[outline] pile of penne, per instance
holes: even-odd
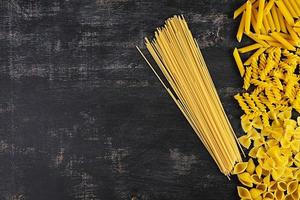
[[[272,0],[268,1],[264,0],[249,0],[234,12],[234,19],[242,15],[236,38],[240,43],[244,34],[245,34],[257,43],[245,47],[238,50],[241,53],[245,53],[253,50],[258,49],[244,64],[249,65],[252,59],[256,58],[264,52],[267,47],[278,47],[294,51],[300,44],[299,34],[300,34],[300,0]],[[239,58],[238,51],[234,54],[242,75],[244,71]]]

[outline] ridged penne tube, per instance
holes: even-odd
[[[265,16],[263,19],[263,24],[266,30],[266,32],[270,32],[271,30],[271,28],[267,17]]]
[[[270,0],[265,7],[264,11],[264,15],[268,14],[273,6],[274,6],[275,0]]]
[[[267,19],[270,26],[271,32],[274,32],[276,30],[274,21],[273,20],[271,13],[268,13],[266,16]]]
[[[260,33],[260,31],[261,30],[257,29],[256,23],[257,25],[256,17],[253,11],[255,9],[252,9],[251,20],[251,25],[254,30],[255,33]],[[264,32],[263,29],[262,32]]]
[[[253,55],[249,57],[248,60],[247,59],[244,63],[244,65],[250,65],[252,61],[252,59],[253,59],[257,60],[260,55],[267,49],[265,48],[260,48],[253,54],[251,54]]]
[[[252,5],[251,1],[248,0],[246,3],[245,19],[245,33],[248,34],[250,33],[251,17],[252,9]]]
[[[286,1],[283,1],[290,14],[293,16],[291,17],[297,18],[298,17],[297,14],[289,0],[284,0]]]
[[[283,33],[287,33],[287,31],[284,18],[280,10],[278,9],[280,8],[276,8],[277,12],[277,14],[279,21],[280,25],[280,29]]]
[[[235,10],[233,19],[235,19],[245,11],[246,7],[246,3],[245,2],[242,6]],[[251,2],[252,3],[253,3],[257,0],[250,0]]]
[[[256,26],[258,30],[260,30],[262,26],[263,18],[264,14],[265,0],[259,0],[259,5],[258,9],[257,22]]]
[[[256,31],[256,33],[268,34],[267,33],[267,32],[263,24],[261,25],[261,29]],[[256,22],[258,17],[258,11],[256,9],[252,9],[252,13],[251,17],[253,15],[255,19]],[[255,28],[253,29],[257,29],[257,22],[255,23],[256,25],[252,26]]]
[[[297,34],[289,24],[286,24],[287,29],[290,35],[294,42],[299,43],[300,39]]]
[[[249,52],[262,47],[262,45],[258,43],[253,44],[248,46],[242,47],[244,48],[240,48],[237,50],[241,53],[244,53]]]
[[[296,14],[296,18],[299,18],[300,16],[300,7],[297,6],[299,5],[295,2],[298,0],[288,0],[294,10]]]
[[[256,42],[262,45],[262,46],[266,48],[269,47],[268,43],[263,40],[262,40],[258,38],[257,37],[255,34],[251,33],[249,34],[247,34],[247,36]]]
[[[268,35],[256,34],[254,34],[254,36],[261,40],[264,40],[268,42],[269,41],[276,42],[277,40],[272,37]]]
[[[275,32],[274,32],[272,33],[271,34],[272,38],[273,37],[279,42],[286,48],[289,50],[295,51],[296,49],[294,46],[285,39],[279,34]]]
[[[277,13],[276,7],[274,5],[271,10],[271,14],[273,18],[275,26],[277,32],[280,32],[281,31],[279,19]]]
[[[237,48],[235,48],[233,54],[234,58],[239,70],[241,77],[243,77],[245,72],[244,66],[240,56]]]
[[[241,19],[239,26],[238,31],[236,35],[237,40],[240,42],[241,42],[243,35],[245,27],[245,12],[244,12]]]
[[[282,14],[286,20],[288,24],[292,26],[294,24],[294,20],[291,14],[285,5],[282,0],[275,0],[275,2],[279,9]]]

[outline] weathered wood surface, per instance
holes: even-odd
[[[231,55],[232,49],[236,44],[234,34],[238,24],[232,20],[232,12],[242,1],[216,0],[164,0],[160,1],[138,0],[3,0],[0,3],[0,86],[0,200],[123,200],[127,199],[142,200],[226,200],[237,199],[236,180],[229,181],[218,170],[213,161],[184,118],[136,50],[135,45],[143,47],[143,37],[152,35],[154,29],[162,24],[165,19],[175,14],[184,14],[203,52],[225,108],[236,132],[240,135],[239,117],[241,113],[232,96],[241,89],[242,84]]]

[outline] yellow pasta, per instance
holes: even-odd
[[[244,79],[244,83],[243,88],[247,90],[250,86],[250,82],[252,74],[252,67],[247,67],[246,70]]]
[[[278,9],[280,8],[276,8],[277,12],[277,14],[279,21],[280,25],[280,29],[283,33],[287,33],[287,30],[285,25],[285,21],[283,16],[280,10]]]
[[[269,23],[268,18],[265,16],[263,19],[263,24],[266,30],[266,32],[270,32],[271,31],[271,27]]]
[[[271,14],[273,18],[275,26],[277,32],[280,32],[281,30],[279,19],[278,14],[277,16],[277,11],[275,6],[274,5],[271,9]]]
[[[257,17],[257,24],[256,26],[258,30],[260,30],[262,26],[263,16],[264,14],[265,0],[259,0],[258,14]]]
[[[274,6],[275,0],[270,0],[265,7],[264,12],[265,15],[269,13],[272,7]]]
[[[261,40],[264,40],[268,42],[270,41],[275,42],[277,41],[272,37],[268,35],[256,34],[254,34],[254,36]]]
[[[286,24],[287,29],[291,37],[294,42],[298,43],[300,40],[297,34],[289,24]]]
[[[245,12],[246,7],[246,3],[245,3],[234,12],[234,16],[233,19],[236,19],[239,15],[243,13],[244,10]],[[257,0],[250,0],[251,3],[253,3]]]
[[[256,43],[242,48],[240,48],[237,50],[241,53],[246,53],[262,47],[262,45],[258,43]]]
[[[166,21],[164,28],[158,28],[155,34],[155,38],[151,41],[145,38],[146,47],[157,64],[169,85],[161,78],[142,52],[137,46],[137,48],[140,53],[181,111],[218,166],[221,172],[227,176],[229,176],[233,169],[236,162],[242,161],[236,137],[230,124],[227,118],[208,70],[197,43],[193,37],[183,16],[174,16]]]
[[[287,23],[292,26],[294,24],[294,20],[291,14],[283,2],[283,0],[275,0],[275,2],[278,7],[280,11],[284,17]]]
[[[289,2],[289,3],[294,10],[296,15],[293,17],[299,18],[300,16],[300,6],[299,8],[296,1],[298,0],[288,0]]]
[[[257,29],[256,23],[257,25],[256,17],[252,9],[251,20],[251,25],[253,28],[255,33],[260,33],[260,31],[261,30]],[[263,33],[263,30],[262,31]]]
[[[249,191],[249,190],[244,187],[238,186],[237,190],[238,188],[238,193],[241,198],[246,199],[251,199],[251,195]]]
[[[252,15],[250,16],[253,16],[255,20],[256,24],[255,22],[254,25],[252,25],[255,30],[256,34],[257,33],[267,34],[267,32],[263,24],[261,25],[261,29],[259,30],[257,29],[257,25],[258,11],[255,9],[252,10]]]
[[[273,20],[271,13],[268,13],[266,16],[267,19],[270,26],[271,32],[274,32],[276,30],[274,21]]]
[[[242,16],[238,30],[236,37],[239,42],[241,42],[243,35],[245,27],[245,11]]]
[[[265,48],[260,48],[250,57],[249,58],[249,59],[244,62],[244,65],[250,65],[252,61],[252,59],[253,59],[257,60],[260,55],[267,49]]]
[[[246,3],[245,19],[245,33],[248,34],[250,33],[251,17],[252,9],[252,5],[251,1],[248,0]]]
[[[268,46],[267,42],[264,41],[257,38],[255,34],[251,33],[249,34],[247,34],[247,36],[256,42],[260,44],[264,47],[269,47],[269,44]]]
[[[235,48],[233,54],[234,58],[239,70],[241,77],[243,77],[245,72],[244,66],[240,56],[238,52],[237,48]]]
[[[241,163],[237,163],[234,168],[232,174],[238,174],[242,173],[247,169],[248,163],[244,162],[239,162]]]
[[[286,49],[294,51],[296,50],[294,46],[289,42],[285,39],[279,34],[275,32],[270,34],[272,35],[271,36],[283,45]]]
[[[245,91],[234,96],[244,113],[241,117],[241,126],[245,134],[238,139],[241,144],[244,148],[249,149],[248,155],[250,158],[247,162],[236,166],[241,170],[238,176],[240,183],[248,188],[247,190],[239,189],[244,195],[240,195],[241,199],[253,199],[272,200],[295,199],[299,200],[300,188],[299,184],[300,178],[300,116],[295,121],[292,116],[292,112],[296,111],[300,115],[300,76],[298,70],[300,63],[300,1],[296,0],[258,0],[252,3],[252,12],[251,27],[246,30],[253,29],[255,33],[247,32],[246,35],[252,39],[254,43],[238,49],[239,53],[246,53],[256,50],[248,57],[244,63],[240,60],[240,68],[245,69],[243,78]],[[246,5],[243,11],[246,12]]]
[[[298,17],[297,14],[289,0],[284,0],[286,1],[283,1],[290,14],[293,16],[291,17],[297,18]]]
[[[250,192],[252,199],[256,199],[261,195],[262,191],[258,190],[260,189],[253,188],[249,190],[251,191]]]
[[[292,181],[287,184],[287,192],[288,194],[292,194],[294,192],[298,189],[298,181],[294,180],[296,181]]]
[[[252,158],[250,158],[247,164],[247,166],[246,170],[249,174],[253,174],[255,171],[255,166],[254,162]]]

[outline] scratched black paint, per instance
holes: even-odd
[[[170,199],[201,199],[205,200],[236,199],[236,180],[230,181],[220,173],[210,157],[170,98],[135,49],[135,44],[143,48],[143,36],[151,37],[155,27],[161,26],[166,18],[176,14],[184,14],[203,52],[223,103],[235,130],[240,134],[239,120],[240,112],[231,96],[241,89],[241,80],[233,63],[231,52],[235,45],[234,34],[238,24],[231,19],[233,9],[240,5],[241,1],[215,0],[165,0],[161,1],[139,0],[50,0],[45,1],[29,0],[2,0],[0,4],[0,86],[0,200],[81,200],[92,199],[96,200],[133,199],[137,200]]]

